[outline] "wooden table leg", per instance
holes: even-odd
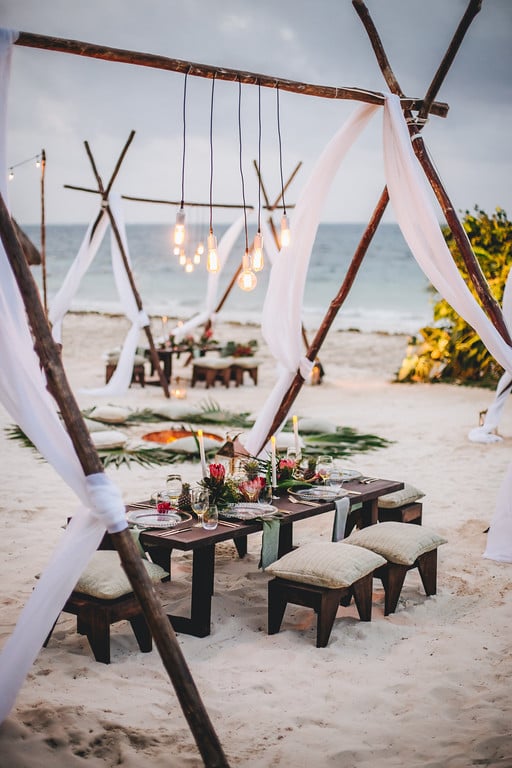
[[[293,526],[292,522],[287,524],[281,524],[279,532],[279,536],[278,557],[281,557],[289,552],[293,549]]]
[[[361,527],[366,527],[377,524],[378,520],[378,498],[368,501],[362,503],[361,516]]]
[[[213,593],[215,556],[215,545],[194,550],[193,555],[192,584],[191,611],[190,618],[168,614],[169,619],[176,632],[181,632],[198,637],[204,637],[210,635],[211,613],[211,600]]]
[[[233,539],[236,548],[239,556],[242,560],[247,553],[248,547],[247,536],[238,537]]]

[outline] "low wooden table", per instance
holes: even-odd
[[[247,553],[247,536],[262,531],[262,521],[239,522],[236,527],[224,525],[220,520],[217,529],[210,531],[195,527],[183,533],[173,529],[159,530],[143,530],[140,535],[141,544],[148,550],[153,561],[168,570],[170,557],[173,550],[192,551],[193,555],[190,617],[168,614],[175,631],[202,637],[210,635],[211,613],[211,599],[214,592],[215,544],[232,539],[241,558]],[[404,487],[402,482],[380,479],[366,486],[356,481],[344,484],[344,489],[358,493],[350,496],[351,508],[357,505],[358,509],[349,514],[346,533],[355,526],[364,527],[378,522],[378,496],[400,490]],[[299,521],[335,510],[333,501],[312,506],[301,503],[292,503],[286,495],[274,501],[274,505],[286,513],[280,521],[278,557],[282,556],[293,549],[293,524]],[[188,523],[180,527],[188,527]]]

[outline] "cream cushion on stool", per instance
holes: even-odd
[[[348,605],[354,596],[361,621],[371,621],[373,573],[375,569],[385,565],[385,560],[380,556],[368,551],[362,556],[362,549],[342,543],[323,542],[307,544],[287,554],[265,569],[276,577],[268,582],[268,634],[275,634],[279,631],[286,607],[290,603],[313,608],[317,614],[317,647],[325,647],[328,643],[333,624],[340,604]]]
[[[437,590],[437,548],[447,541],[430,529],[405,523],[389,521],[377,524],[352,533],[344,542],[366,548],[384,557],[388,562],[374,574],[381,579],[385,590],[385,616],[395,611],[407,571],[417,567],[427,596],[435,595]]]
[[[134,591],[123,568],[117,551],[109,550],[98,550],[93,555],[89,563],[76,584],[74,591],[101,599],[115,599]],[[142,561],[152,582],[158,583],[169,574],[158,565],[143,559]]]
[[[266,568],[266,572],[281,578],[322,587],[333,588],[349,587],[356,581],[384,564],[386,559],[368,550],[362,554],[357,547],[351,546],[346,541],[342,543],[322,542],[305,544],[283,556]]]
[[[381,496],[378,499],[378,506],[387,509],[392,509],[416,502],[417,501],[425,496],[423,492],[412,485],[405,483],[403,489],[398,491]]]

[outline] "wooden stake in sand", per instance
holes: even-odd
[[[140,602],[151,631],[205,765],[214,768],[230,768],[189,670],[169,620],[162,608],[129,530],[125,529],[118,533],[110,534],[134,591]],[[40,301],[39,292],[24,256],[4,201],[0,194],[0,233],[5,250],[22,297],[39,358],[46,375],[48,390],[57,403],[81,465],[86,476],[103,472],[103,468],[69,384],[62,363],[58,345],[54,342],[46,316]]]

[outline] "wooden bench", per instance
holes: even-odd
[[[145,385],[145,368],[143,363],[136,363],[133,367],[133,371],[131,381],[131,383],[139,383],[143,388]],[[106,366],[105,383],[108,383],[117,367],[117,363],[107,363]]]
[[[204,381],[207,389],[211,386],[214,386],[217,381],[221,382],[226,388],[229,388],[231,376],[231,360],[221,360],[215,361],[208,361],[194,362],[192,368],[191,387],[195,386],[196,382],[200,382]]]

